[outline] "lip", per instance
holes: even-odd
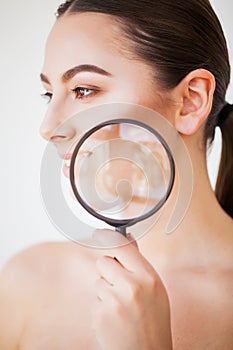
[[[70,160],[72,156],[72,153],[68,153],[66,154],[59,154],[60,157],[65,160]]]
[[[69,153],[65,154],[60,154],[60,157],[64,160],[63,169],[63,173],[66,178],[69,178],[70,176],[70,165],[66,165],[68,164],[64,161],[70,161],[72,157],[72,153]],[[84,151],[79,152],[78,158],[76,159],[78,159],[85,155],[85,156],[89,156],[93,153],[92,152],[87,150],[82,150]]]
[[[71,177],[69,176],[70,170],[70,166],[67,165],[65,161],[69,161],[72,157],[72,153],[62,154],[59,153],[60,158],[64,160],[62,170],[65,177],[67,178]]]

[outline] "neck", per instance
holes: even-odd
[[[195,258],[200,264],[204,265],[207,258],[206,249],[208,244],[217,245],[220,239],[223,230],[232,230],[232,221],[223,211],[217,201],[214,193],[211,187],[208,175],[205,156],[203,156],[204,152],[200,152],[199,156],[191,157],[193,169],[193,189],[189,206],[180,223],[172,233],[166,234],[167,225],[170,219],[173,208],[175,208],[177,196],[181,186],[176,179],[172,192],[165,206],[162,210],[160,218],[151,231],[149,232],[138,241],[139,248],[146,257],[151,261],[155,261],[163,265],[170,264],[172,258],[174,262],[174,266],[187,266],[192,265]],[[175,210],[180,210],[177,207]]]

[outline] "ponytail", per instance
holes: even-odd
[[[233,218],[233,105],[226,104],[222,110],[219,116],[219,120],[218,125],[220,127],[222,135],[222,148],[221,159],[218,174],[215,192],[218,200],[223,209]]]

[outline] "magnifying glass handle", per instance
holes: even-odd
[[[118,226],[120,227],[116,227],[116,231],[120,233],[124,236],[126,237],[126,227],[122,226]]]

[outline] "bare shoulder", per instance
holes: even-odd
[[[42,289],[50,288],[51,284],[62,282],[65,278],[69,279],[74,272],[76,277],[81,272],[84,265],[86,270],[94,264],[95,260],[95,255],[92,250],[72,242],[66,241],[68,242],[47,242],[35,245],[24,250],[13,257],[4,267],[0,275],[2,284],[7,285],[11,284],[18,288],[16,290],[23,289],[24,294],[27,291],[32,293],[34,289],[38,292],[38,287],[42,293]]]
[[[74,279],[80,283],[75,285],[78,293],[81,285],[84,289],[84,282],[88,283],[87,276],[91,276],[94,269],[95,258],[90,250],[77,244],[70,242],[49,242],[36,245],[26,249],[16,255],[7,262],[0,273],[0,349],[8,350],[13,350],[17,348],[21,334],[26,322],[30,319],[31,315],[43,299],[53,297],[54,290],[66,286],[68,289],[74,285]]]

